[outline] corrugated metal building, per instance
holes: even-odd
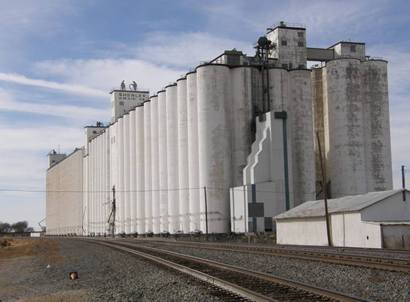
[[[410,196],[409,191],[391,190],[338,198],[328,200],[328,208],[330,220],[330,230],[332,245],[337,246],[377,248],[410,248]],[[326,226],[324,200],[316,200],[306,202],[290,210],[275,217],[277,224],[277,243],[282,244],[311,245],[328,245]]]

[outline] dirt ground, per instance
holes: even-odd
[[[59,245],[56,241],[44,239],[17,238],[0,238],[0,302],[6,302],[10,298],[17,301],[26,302],[55,302],[53,301],[71,302],[84,301],[88,293],[84,290],[65,290],[43,295],[35,289],[36,285],[23,280],[36,272],[33,264],[41,265],[47,268],[62,262],[63,258],[60,253]],[[26,298],[17,298],[22,296],[33,296]]]

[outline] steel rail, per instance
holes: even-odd
[[[408,260],[353,254],[339,253],[335,252],[292,249],[268,247],[231,245],[221,244],[180,242],[173,242],[146,240],[137,240],[148,244],[159,245],[164,245],[186,247],[195,248],[199,247],[203,249],[241,253],[248,253],[266,256],[277,256],[312,261],[316,261],[334,264],[369,268],[389,271],[410,273],[410,261]],[[137,242],[134,240],[130,240],[130,242]]]
[[[368,301],[363,299],[298,282],[278,277],[273,275],[246,269],[206,259],[183,254],[169,251],[116,240],[112,241],[94,240],[90,241],[117,249],[136,255],[199,279],[203,281],[250,300],[257,301],[281,301],[283,296],[279,299],[267,296],[266,292],[270,293],[273,290],[266,287],[268,285],[272,287],[279,287],[280,291],[290,292],[289,301]],[[248,287],[241,286],[240,281],[247,278],[252,280],[252,286],[257,288],[250,288],[248,281]],[[201,270],[205,270],[207,273],[188,267],[186,263],[193,265],[206,266]],[[232,279],[232,275],[238,284],[224,279]],[[215,274],[220,277],[211,276],[212,273]],[[212,272],[212,270],[219,271],[219,273]],[[181,262],[186,264],[181,264],[174,262]],[[221,278],[221,270],[224,274]],[[225,276],[231,276],[230,278]]]

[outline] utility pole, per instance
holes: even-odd
[[[331,236],[330,229],[330,223],[328,209],[327,194],[327,190],[326,169],[325,164],[323,161],[320,140],[319,136],[319,132],[316,132],[316,134],[318,145],[320,162],[322,175],[322,189],[324,193],[325,216],[326,220],[327,237],[328,241],[328,246],[332,246]]]
[[[205,209],[205,218],[206,234],[206,240],[208,240],[208,212],[207,197],[207,193],[206,186],[204,186],[204,193]]]
[[[116,209],[116,203],[115,190],[115,186],[113,186],[112,191],[113,197],[111,211],[108,220],[109,226],[109,230],[113,238],[115,235],[115,227]]]
[[[406,201],[406,193],[405,178],[405,166],[403,165],[401,166],[402,180],[402,187],[403,201]]]

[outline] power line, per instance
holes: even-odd
[[[72,193],[83,194],[87,193],[98,194],[110,194],[112,190],[55,190],[33,189],[26,189],[4,188],[0,188],[0,192],[9,193]],[[261,193],[284,194],[286,191],[261,190],[249,188],[252,184],[247,184],[249,185],[245,185],[234,187],[225,188],[211,187],[206,186],[207,190],[220,191],[228,191],[232,190],[234,192],[250,192],[254,191],[257,193]],[[203,187],[193,187],[191,188],[160,189],[142,190],[116,190],[117,193],[135,193],[158,192],[165,191],[169,192],[172,191],[195,190],[203,190]],[[332,192],[332,194],[343,195],[357,195],[350,192]],[[315,194],[318,192],[316,191],[306,192],[302,195],[309,194]]]

